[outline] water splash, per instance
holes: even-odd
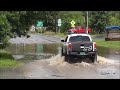
[[[62,65],[63,66],[67,64],[68,63],[64,61],[64,57],[60,57],[62,56],[59,54],[55,56],[54,56],[49,59],[49,65]]]
[[[90,64],[82,61],[80,64],[84,67],[86,68],[91,66],[90,65]]]
[[[57,55],[52,57],[47,61],[49,61],[49,65],[54,65],[65,66],[69,66],[67,67],[71,66],[78,67],[82,65],[82,66],[86,68],[91,66],[89,65],[91,64],[84,62],[72,64],[69,63],[64,61],[64,57],[60,57],[62,56],[59,54]]]
[[[111,65],[115,64],[119,64],[119,61],[114,60],[112,59],[108,59],[104,57],[100,56],[96,56],[98,57],[97,63],[102,64],[107,64]]]
[[[60,57],[62,56],[59,54],[55,56],[54,56],[49,59],[48,58],[49,64],[50,65],[59,65],[64,66],[69,64],[69,63],[64,61],[64,57]],[[116,64],[114,65],[119,65],[119,61],[114,60],[112,59],[108,59],[104,57],[100,56],[96,56],[98,57],[97,60],[97,64],[104,64],[111,65]],[[83,66],[84,67],[91,67],[89,66],[93,64],[87,63],[82,61],[81,63],[75,63],[79,65],[79,64]]]

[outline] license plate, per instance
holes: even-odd
[[[80,55],[85,55],[85,52],[80,52]]]

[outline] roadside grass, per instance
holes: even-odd
[[[97,46],[102,46],[103,47],[116,49],[120,50],[120,41],[111,41],[99,40],[93,40],[96,42]]]
[[[0,49],[0,58],[7,59],[13,59],[13,58],[10,52],[3,50],[5,49]]]
[[[13,58],[10,52],[8,52],[2,49],[2,51],[0,48],[0,68],[5,67],[18,67],[22,65],[22,63],[19,63],[15,60]]]
[[[90,34],[91,38],[94,38],[98,36],[106,36],[106,34],[94,34],[96,35]]]
[[[19,67],[21,65],[19,63],[14,60],[10,59],[0,59],[0,68],[3,67]]]

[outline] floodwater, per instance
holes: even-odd
[[[60,53],[60,50],[61,44],[57,43],[58,44],[11,44],[11,46],[6,48],[6,50],[11,52],[13,56],[16,60],[37,60],[46,59],[56,55]],[[111,48],[97,47],[97,53],[98,55],[109,59],[120,60],[120,50],[112,49]]]
[[[69,63],[64,61],[64,57],[61,57],[60,54],[60,50],[61,44],[11,44],[11,46],[6,48],[6,50],[11,52],[14,58],[19,61],[27,61],[27,63],[21,68],[7,70],[1,69],[0,72],[0,78],[5,78],[5,79],[9,78],[32,79],[58,79],[56,78],[62,79],[60,78],[69,79],[73,78],[82,79],[92,79],[98,78],[107,79],[114,79],[119,78],[120,80],[120,68],[119,64],[120,60],[120,51],[118,50],[111,49],[109,48],[97,47],[98,52],[98,62],[95,64],[87,62],[85,61],[88,59],[81,61],[83,62]]]
[[[13,56],[16,60],[37,60],[46,59],[58,54],[59,50],[60,44],[11,44],[11,46],[6,48],[6,50],[11,52]]]

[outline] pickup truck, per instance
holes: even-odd
[[[96,43],[92,41],[92,39],[89,34],[69,34],[71,35],[67,35],[65,39],[61,40],[62,43],[63,41],[63,44],[61,48],[61,56],[65,56],[65,61],[67,61],[71,60],[72,57],[79,57],[86,58],[84,57],[89,58],[90,58],[90,61],[91,59],[93,63],[97,61],[97,52]]]

